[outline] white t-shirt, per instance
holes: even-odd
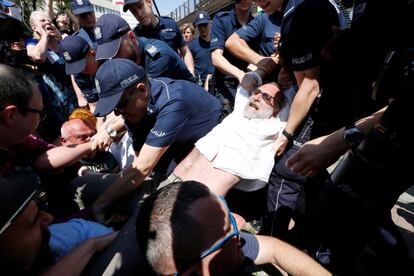
[[[248,92],[239,86],[236,96],[234,111],[224,119],[224,120],[205,136],[198,141],[195,145],[200,152],[211,162],[215,168],[220,169],[240,177],[242,181],[235,187],[244,191],[253,191],[264,187],[268,181],[271,172],[274,165],[274,156],[273,143],[283,130],[286,124],[289,114],[290,105],[296,91],[295,89],[285,91],[286,104],[276,117],[265,119],[249,119],[244,116],[243,112],[248,101],[249,97]]]

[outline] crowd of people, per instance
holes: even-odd
[[[365,275],[402,272],[412,268],[413,261],[391,218],[390,211],[398,196],[412,185],[409,166],[395,161],[413,150],[404,122],[413,117],[411,107],[414,83],[413,1],[402,0],[392,4],[382,0],[235,0],[229,9],[212,15],[200,8],[192,16],[192,22],[179,26],[172,18],[155,14],[152,0],[124,0],[123,11],[130,11],[138,23],[132,27],[119,15],[105,14],[96,19],[93,5],[87,0],[72,0],[69,7],[57,12],[52,0],[47,0],[47,11],[32,11],[29,18],[18,16],[19,4],[5,0],[0,0],[0,264],[0,270],[6,275],[242,275],[262,269],[271,275],[274,269],[289,275]],[[332,175],[326,169],[344,156]],[[383,20],[391,12],[391,19]]]

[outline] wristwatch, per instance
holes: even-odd
[[[105,129],[107,133],[111,138],[115,138],[117,135],[118,134],[117,131],[112,129],[113,128],[108,127]]]
[[[294,134],[288,133],[285,129],[282,131],[282,135],[286,137],[290,143],[293,139],[294,137]]]
[[[345,127],[345,130],[343,138],[346,144],[352,148],[354,148],[356,147],[361,143],[365,136],[354,124],[350,124]]]

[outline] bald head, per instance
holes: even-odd
[[[62,125],[61,130],[61,141],[63,145],[80,144],[86,142],[96,133],[96,129],[86,121],[79,119],[72,119],[67,121]]]

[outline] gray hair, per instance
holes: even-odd
[[[189,211],[193,203],[199,199],[210,196],[212,192],[204,185],[195,181],[185,181],[171,184],[161,189],[155,194],[145,200],[140,210],[136,224],[137,237],[140,248],[144,251],[151,268],[158,273],[165,273],[165,267],[173,261],[178,271],[185,269],[190,263],[198,258],[203,249],[203,236],[205,231],[197,220],[192,217]]]

